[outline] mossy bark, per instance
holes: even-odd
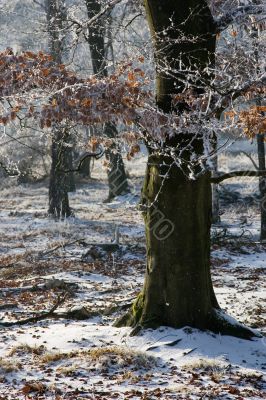
[[[187,325],[201,329],[209,329],[214,331],[246,338],[254,336],[253,332],[239,324],[232,323],[221,312],[213,290],[210,271],[210,233],[212,204],[210,176],[209,172],[202,174],[195,180],[190,180],[179,166],[174,161],[172,157],[149,149],[149,156],[142,196],[142,207],[145,221],[147,252],[147,265],[144,285],[143,289],[129,312],[116,322],[116,326],[126,325],[134,327],[134,333],[138,327],[156,327],[163,325],[179,328]],[[212,17],[205,1],[189,0],[185,2],[178,0],[145,0],[147,15],[155,45],[155,54],[157,62],[157,105],[165,112],[171,112],[174,108],[171,95],[182,91],[185,84],[184,74],[179,71],[180,64],[199,73],[214,62],[215,40],[215,30]],[[188,143],[192,136],[185,134],[166,140],[165,147],[180,148]],[[202,155],[203,149],[203,139],[199,137],[191,142],[190,149],[194,154]],[[190,35],[197,37],[196,41],[180,39]],[[197,89],[197,82],[194,81],[195,91],[202,92],[202,88]],[[205,81],[208,77],[202,71],[201,76]]]

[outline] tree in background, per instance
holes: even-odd
[[[229,21],[231,20],[230,29],[220,35],[218,43],[219,50],[218,63],[226,65],[224,60],[228,60],[226,66],[229,75],[234,76],[241,76],[247,83],[252,76],[255,80],[265,69],[265,34],[265,19],[262,13],[263,10],[261,0],[251,1],[220,1],[212,0],[211,5],[212,11],[216,17],[223,15],[225,24],[222,30],[227,27]],[[249,156],[257,171],[265,171],[265,121],[263,114],[265,107],[259,96],[258,98],[247,99],[242,104],[238,104],[238,108],[242,109],[239,114],[242,118],[247,120],[245,131],[246,137],[251,138],[256,140],[257,144],[258,164]],[[259,181],[261,222],[260,237],[261,241],[266,240],[266,182],[264,177],[260,177]],[[219,222],[219,196],[217,185],[213,183],[213,222]],[[213,177],[217,177],[217,157],[215,158],[216,170]],[[238,23],[238,19],[246,13],[241,24]],[[241,176],[250,176],[250,171],[248,171]],[[255,11],[255,15],[248,15],[251,10]],[[246,104],[248,104],[248,110],[245,110]],[[234,177],[229,174],[227,178]],[[221,113],[217,116],[221,119]],[[256,16],[256,8],[258,12]]]
[[[123,161],[119,146],[116,142],[112,140],[118,136],[118,133],[115,125],[108,122],[104,125],[104,135],[111,139],[112,144],[107,148],[105,153],[108,164],[107,170],[109,190],[108,200],[110,200],[116,196],[127,193],[129,189],[127,178]],[[85,38],[88,42],[90,50],[93,73],[99,77],[106,77],[108,74],[106,59],[106,49],[105,45],[106,27],[105,25],[106,15],[97,19],[88,29],[88,33]],[[89,20],[101,12],[102,8],[101,2],[97,0],[85,0]]]
[[[75,190],[74,177],[72,172],[68,173],[63,172],[72,168],[72,147],[70,143],[70,138],[69,129],[67,125],[55,123],[52,127],[51,159],[52,159],[50,174],[49,193],[49,203],[48,214],[57,219],[71,216],[71,210],[69,205],[68,192]],[[50,53],[55,61],[59,64],[62,64],[63,44],[63,1],[59,0],[46,0],[47,29],[49,40],[49,47]]]

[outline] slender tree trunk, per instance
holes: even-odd
[[[126,174],[124,164],[119,146],[117,143],[113,142],[113,144],[105,151],[106,158],[109,164],[107,172],[108,180],[109,192],[107,200],[108,201],[117,196],[125,194],[129,192],[129,188]],[[104,132],[107,136],[111,138],[115,138],[118,134],[117,130],[115,125],[108,123],[105,126]]]
[[[69,206],[68,191],[75,191],[74,174],[72,173],[65,174],[61,171],[66,170],[73,169],[72,163],[73,159],[72,148],[63,146],[63,141],[67,138],[69,141],[69,136],[65,134],[65,128],[57,125],[53,127],[52,135],[51,156],[52,160],[50,173],[49,194],[49,206],[48,213],[56,219],[71,216],[71,211]],[[62,9],[63,5],[61,0],[46,0],[46,11],[49,40],[49,49],[51,54],[56,62],[61,63],[62,61],[62,41],[61,37],[63,28]]]
[[[106,155],[109,165],[107,172],[108,176],[109,191],[108,200],[110,200],[116,196],[129,192],[129,188],[126,174],[124,164],[119,146],[114,141],[112,146],[106,151]],[[95,23],[95,26],[90,27],[88,35],[88,40],[92,61],[93,73],[102,77],[107,77],[107,69],[105,56],[105,45],[104,41],[105,35],[105,26],[104,19],[102,18]],[[87,9],[89,18],[91,18],[101,11],[101,3],[97,0],[86,0]],[[109,137],[115,139],[118,133],[115,125],[113,124],[106,123],[104,127],[104,134]]]
[[[80,169],[79,173],[82,177],[87,178],[91,178],[91,160],[88,156],[83,162]]]
[[[134,327],[135,331],[142,327],[156,327],[163,325],[179,328],[188,325],[202,329],[210,329],[214,331],[248,338],[254,334],[248,329],[239,325],[231,324],[220,310],[213,289],[210,272],[210,233],[212,200],[211,193],[210,173],[206,172],[195,180],[189,180],[171,157],[150,150],[143,192],[143,201],[147,250],[147,264],[144,287],[134,304],[131,311],[117,322],[117,326],[125,324]],[[205,1],[191,0],[184,2],[180,0],[165,0],[162,5],[161,0],[145,0],[148,19],[155,45],[157,64],[157,89],[156,93],[157,105],[165,112],[173,111],[172,95],[182,91],[184,87],[183,78],[178,71],[181,60],[185,67],[200,72],[208,65],[214,62],[215,42],[215,31],[212,17]],[[169,138],[166,144],[172,148],[185,146],[192,137],[187,134]],[[200,137],[192,142],[190,150],[195,154],[201,155],[203,151],[203,142]],[[177,29],[181,29],[185,36],[192,35],[198,38],[196,42],[182,41]]]
[[[89,157],[87,157],[83,162],[80,168],[79,173],[82,177],[87,178],[91,178],[91,158]],[[90,132],[90,128],[87,126],[85,127],[86,131],[86,140],[88,141],[90,136],[91,136]],[[78,152],[77,154],[77,158],[79,156]]]
[[[67,173],[66,173],[64,178],[66,181],[66,188],[67,192],[75,192],[76,190],[75,177],[74,178],[73,167],[73,149],[71,145],[67,147],[66,147],[64,151],[64,155],[65,161],[64,163],[66,167],[65,170],[72,171]],[[68,139],[70,139],[69,136]]]
[[[68,193],[69,189],[69,179],[67,175],[63,171],[69,169],[69,164],[66,156],[67,152],[63,146],[63,139],[65,139],[63,133],[62,128],[60,125],[57,132],[54,128],[53,134],[53,138],[51,148],[52,163],[51,168],[50,174],[49,195],[49,203],[48,214],[52,216],[56,219],[59,219],[69,217],[71,214],[71,210],[69,204]]]
[[[266,178],[264,177],[259,178],[260,201],[261,223],[260,240],[265,242],[266,238]],[[264,142],[265,136],[261,134],[257,136],[258,161],[259,170],[264,171],[265,171],[266,167],[265,160],[265,144]]]

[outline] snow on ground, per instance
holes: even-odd
[[[108,194],[106,180],[98,161],[95,165],[92,181],[80,183],[76,192],[70,195],[70,201],[76,216],[65,221],[54,222],[46,217],[48,187],[44,184],[18,186],[10,184],[0,192],[0,260],[1,282],[0,310],[2,322],[31,317],[51,309],[54,304],[62,300],[53,316],[37,322],[1,328],[0,355],[0,400],[19,399],[157,399],[259,399],[265,397],[266,345],[265,337],[248,341],[196,330],[191,328],[175,329],[166,327],[142,332],[137,336],[130,336],[130,328],[113,328],[113,321],[126,310],[141,289],[145,270],[145,249],[143,221],[137,207],[146,158],[141,156],[133,163],[128,164],[132,194],[120,197],[111,203],[102,203]],[[244,199],[254,194],[256,182],[233,180],[225,184],[228,192],[239,191],[239,198],[229,207],[223,204],[222,224],[213,228],[212,274],[215,290],[220,304],[230,315],[260,331],[265,333],[265,246],[258,243],[259,220],[257,203],[252,201],[247,205]],[[100,251],[94,244],[111,242],[118,227],[120,246],[117,251]],[[237,157],[223,156],[220,163],[230,162]]]

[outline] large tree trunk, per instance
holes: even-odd
[[[109,189],[108,201],[117,196],[129,192],[129,188],[126,174],[124,164],[119,146],[115,143],[115,139],[112,145],[106,152],[106,156],[109,166],[107,170]],[[107,68],[105,54],[105,46],[104,42],[105,34],[105,23],[103,18],[100,18],[95,24],[89,28],[88,37],[88,44],[89,44],[92,62],[93,73],[102,77],[107,77]],[[101,10],[101,3],[97,0],[86,0],[86,4],[89,18],[91,18],[98,14]],[[107,123],[104,127],[104,134],[114,140],[118,133],[114,124]]]
[[[212,285],[210,273],[210,233],[212,200],[211,193],[210,173],[206,172],[195,180],[190,180],[177,165],[171,156],[163,155],[150,149],[150,152],[143,191],[143,201],[147,248],[147,264],[144,287],[134,304],[131,311],[117,322],[117,326],[125,324],[136,328],[143,327],[154,327],[165,325],[178,328],[187,325],[202,329],[210,329],[214,331],[249,338],[254,333],[239,324],[231,324],[219,308]],[[179,60],[188,68],[194,68],[199,72],[213,61],[215,49],[215,31],[212,17],[204,0],[189,0],[185,2],[178,0],[165,0],[162,5],[161,0],[146,0],[145,4],[150,27],[155,44],[157,64],[157,105],[165,112],[170,112],[173,108],[171,95],[183,91],[184,81],[179,72],[172,71],[179,68]],[[187,135],[178,135],[166,141],[166,145],[171,145],[172,149],[177,146],[185,146],[191,138]],[[192,142],[190,151],[200,156],[203,151],[203,143],[200,137]],[[193,42],[179,40],[181,36],[177,29],[181,29],[185,35],[195,35],[198,40]],[[172,26],[168,28],[171,20]]]
[[[217,305],[212,289],[209,266],[211,209],[211,188],[208,173],[195,181],[191,181],[184,176],[182,171],[176,166],[166,167],[170,160],[163,157],[150,155],[143,191],[144,211],[147,247],[147,269],[143,295],[143,308],[141,318],[142,325],[150,324],[180,327],[186,325],[195,326],[206,329],[213,307]],[[163,173],[168,173],[168,178],[163,182]],[[161,191],[156,201],[156,196],[161,189]]]

